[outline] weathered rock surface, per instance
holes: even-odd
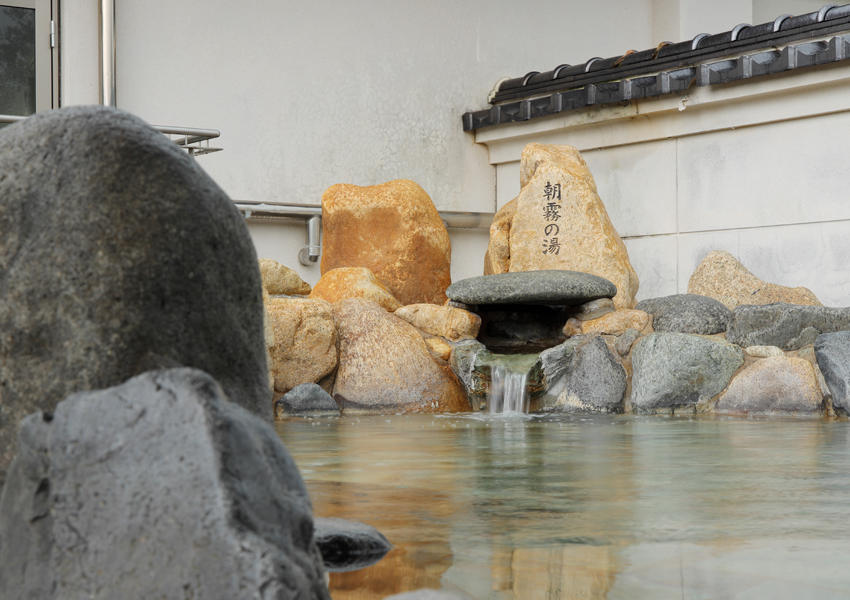
[[[478,402],[486,397],[489,378],[489,372],[485,375],[478,367],[481,361],[479,357],[485,357],[490,354],[483,344],[475,340],[468,340],[459,343],[452,348],[450,359],[450,364],[453,371],[460,380],[471,398],[474,408],[478,408]]]
[[[276,392],[284,393],[303,383],[317,383],[324,377],[333,372],[337,365],[337,333],[329,302],[319,299],[294,299],[272,298],[268,303],[269,316],[274,335],[275,343],[271,350],[272,366]]]
[[[361,298],[373,301],[377,303],[386,310],[392,312],[401,307],[401,303],[394,297],[390,291],[368,268],[360,267],[352,267],[348,268],[340,268],[325,272],[310,293],[310,298],[326,300],[331,303],[339,302],[349,298]]]
[[[598,194],[594,180],[579,152],[570,146],[545,145],[533,143],[526,146],[522,154],[520,177],[521,190],[512,218],[507,207],[499,221],[510,218],[510,223],[500,224],[496,228],[501,232],[509,229],[509,246],[506,259],[502,241],[499,237],[488,253],[489,270],[502,269],[507,262],[509,272],[548,270],[568,270],[595,274],[614,283],[618,291],[614,301],[617,308],[633,308],[638,287],[638,278],[630,263],[625,246],[614,228]]]
[[[451,282],[450,266],[451,248],[448,233],[431,199],[420,186],[410,180],[396,180],[375,186],[363,187],[346,184],[335,185],[324,192],[322,199],[323,241],[321,264],[322,276],[332,270],[344,267],[364,267],[370,269],[402,305],[421,303],[443,304],[446,300],[445,291]]]
[[[628,329],[621,335],[620,335],[615,343],[615,348],[620,356],[626,356],[630,352],[632,347],[642,333],[636,329]]]
[[[396,310],[394,314],[429,334],[442,337],[452,341],[459,341],[465,339],[475,339],[478,334],[481,324],[481,318],[476,314],[457,308],[446,306],[438,306],[431,304],[415,304],[402,307]]]
[[[428,337],[423,339],[433,355],[431,356],[436,356],[443,360],[448,361],[451,355],[452,347],[441,339],[436,337]]]
[[[605,341],[600,337],[595,337],[578,347],[570,363],[563,386],[554,386],[547,391],[546,395],[556,395],[555,410],[566,412],[586,412],[603,413],[622,412],[627,382],[625,369],[611,354]]]
[[[268,304],[270,300],[270,296],[267,290],[263,287],[263,325],[267,371],[269,393],[273,398],[274,392],[274,382],[273,363],[271,355],[271,350],[274,346],[274,331],[272,327],[268,308]]]
[[[811,291],[804,287],[791,288],[763,281],[746,269],[736,258],[726,251],[716,250],[709,253],[698,266],[689,279],[688,294],[698,294],[711,297],[723,303],[728,308],[733,309],[738,305],[764,305],[779,302],[793,304],[821,306],[821,303]]]
[[[575,307],[576,312],[575,316],[578,320],[585,321],[593,320],[616,310],[612,299],[608,298],[601,298]]]
[[[715,407],[715,412],[722,414],[756,414],[813,413],[822,410],[823,399],[813,365],[808,360],[792,357],[783,356],[766,358],[750,365],[739,373],[720,396]]]
[[[201,598],[229,600],[235,598],[330,598],[323,579],[322,560],[314,540],[310,498],[295,465],[271,425],[225,399],[223,391],[210,376],[193,368],[148,372],[115,388],[77,394],[58,404],[52,417],[37,412],[23,420],[18,437],[18,451],[0,500],[0,598]]]
[[[519,199],[515,198],[498,210],[494,216],[494,220],[490,228],[490,236],[488,248],[485,254],[485,262],[483,275],[499,274],[508,272],[510,265],[510,232],[511,224],[515,215]]]
[[[293,270],[271,259],[259,259],[259,266],[264,288],[271,294],[280,295],[308,295],[311,291],[311,286],[302,280],[298,274]]]
[[[331,572],[343,572],[361,569],[377,562],[386,555],[392,546],[385,536],[375,528],[362,522],[336,518],[315,518],[314,522],[316,543],[321,554],[326,569]]]
[[[815,353],[818,365],[823,375],[832,398],[833,405],[837,408],[850,413],[850,331],[842,331],[819,335],[814,345]]]
[[[101,107],[72,107],[43,113],[0,130],[0,438],[0,482],[13,455],[16,424],[33,410],[49,411],[71,392],[114,386],[137,374],[160,367],[195,366],[217,378],[230,399],[271,420],[272,414],[263,333],[262,285],[255,250],[242,216],[224,192],[185,152],[139,119],[117,110]]]
[[[653,329],[657,332],[673,332],[710,335],[726,331],[732,312],[721,303],[714,299],[706,296],[688,293],[644,300],[638,303],[637,309],[653,315]]]
[[[409,323],[385,311],[376,303],[358,298],[352,298],[333,305],[333,314],[340,339],[339,365],[332,395],[343,411],[399,412],[468,411],[470,407],[462,386],[449,367],[440,367],[432,358],[420,333]]]
[[[631,403],[636,412],[656,411],[697,404],[711,399],[724,389],[734,373],[744,362],[743,351],[739,347],[725,341],[680,333],[652,333],[638,341],[632,352],[632,365],[633,371]]]
[[[569,336],[596,333],[618,335],[629,329],[644,330],[650,322],[650,315],[642,310],[630,309],[621,309],[603,315],[595,319],[583,321],[573,318],[569,319],[563,330],[564,334]]]
[[[850,308],[834,308],[819,306],[808,306],[780,303],[763,306],[742,305],[735,308],[727,332],[727,340],[743,347],[758,345],[772,345],[784,350],[798,350],[804,346],[813,343],[820,334],[846,330],[850,330]]]
[[[745,353],[750,356],[758,358],[766,358],[780,356],[785,356],[785,354],[781,349],[774,346],[750,346],[745,348]]]
[[[275,417],[282,417],[288,415],[299,415],[303,416],[314,415],[340,415],[340,410],[333,398],[316,383],[305,383],[296,386],[275,402]]]
[[[453,283],[446,292],[451,300],[473,305],[508,304],[578,305],[600,298],[611,298],[618,292],[613,283],[595,275],[563,270],[539,271],[507,273],[469,278]]]

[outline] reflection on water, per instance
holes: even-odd
[[[331,593],[335,600],[376,598],[423,587],[461,591],[475,598],[617,598],[850,598],[850,527],[843,510],[850,502],[850,421],[616,416],[473,415],[458,416],[408,415],[285,420],[277,424],[278,431],[297,462],[312,494],[315,515],[356,519],[376,526],[396,546],[382,562],[361,571],[331,574]]]

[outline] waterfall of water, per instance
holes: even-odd
[[[491,384],[488,392],[487,405],[488,414],[508,412],[527,413],[529,408],[529,397],[527,385],[528,377],[528,370],[521,372],[512,370],[504,365],[492,365],[491,370]]]

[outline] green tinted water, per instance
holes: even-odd
[[[278,431],[297,462],[312,494],[315,515],[357,519],[377,526],[396,546],[382,562],[359,572],[331,574],[331,594],[336,600],[377,598],[423,586],[462,591],[475,598],[605,598],[613,599],[790,598],[850,598],[850,523],[845,515],[850,504],[850,422],[844,420],[693,418],[621,416],[510,416],[473,414],[372,416],[288,420],[277,423]]]

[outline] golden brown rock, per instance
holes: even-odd
[[[650,322],[650,315],[643,311],[631,309],[621,309],[603,315],[595,319],[584,321],[574,318],[568,320],[563,330],[565,334],[569,336],[594,333],[615,335],[619,335],[630,329],[635,329],[642,332]]]
[[[714,250],[703,259],[689,279],[688,294],[698,294],[711,297],[719,301],[732,310],[739,305],[763,305],[779,302],[792,304],[821,306],[822,304],[810,290],[804,287],[791,288],[766,282],[757,277],[743,266],[736,258],[726,251]]]
[[[281,295],[306,295],[310,293],[311,287],[308,283],[304,282],[295,271],[271,259],[258,259],[263,286],[270,294]]]
[[[274,388],[277,393],[284,393],[301,383],[317,383],[333,371],[337,364],[337,334],[329,303],[320,299],[289,299],[273,298],[268,302],[269,314],[275,342],[271,350],[272,372],[274,376]]]
[[[443,360],[448,361],[451,355],[452,347],[441,339],[436,337],[432,337],[428,338],[424,338],[425,343],[431,351],[433,355],[437,356]]]
[[[494,216],[494,220],[490,228],[490,240],[485,256],[484,275],[507,273],[510,265],[510,234],[511,224],[516,212],[519,198],[516,198],[503,206]]]
[[[322,196],[323,244],[321,264],[321,274],[343,267],[365,267],[371,270],[402,304],[427,303],[441,304],[446,301],[445,290],[451,283],[450,265],[451,249],[448,233],[431,199],[420,186],[410,180],[395,180],[381,185],[366,187],[344,184],[333,185]]]
[[[350,298],[358,297],[377,302],[385,310],[393,312],[402,306],[390,291],[369,269],[362,267],[349,267],[336,269],[324,273],[310,294],[310,298],[324,299],[332,304]]]
[[[427,304],[414,304],[401,307],[395,311],[395,315],[403,319],[424,332],[453,341],[468,339],[475,339],[481,326],[481,318],[476,314],[457,308]]]
[[[332,309],[340,340],[339,365],[335,382],[333,395],[344,412],[444,412],[469,411],[470,407],[463,387],[449,367],[438,365],[430,355],[428,347],[417,329],[402,319],[388,313],[375,303],[361,298],[352,298],[333,305]]]
[[[594,180],[579,152],[570,146],[531,144],[526,146],[522,155],[520,182],[522,187],[512,218],[508,209],[501,218],[502,222],[494,224],[495,230],[487,256],[488,269],[495,272],[506,267],[509,272],[555,269],[579,271],[604,277],[616,285],[618,292],[614,299],[615,308],[634,308],[639,279],[630,263],[626,248],[614,227],[598,194]],[[505,252],[503,238],[508,231],[509,247]]]

